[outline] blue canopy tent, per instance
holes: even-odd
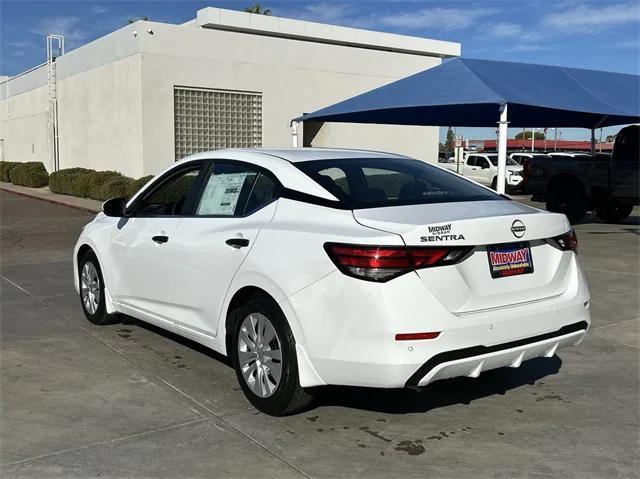
[[[473,59],[457,58],[435,67],[297,118],[293,122],[340,122],[406,125],[484,127],[499,125],[499,161],[498,190],[504,193],[507,125],[513,127],[579,127],[591,129],[594,142],[594,129],[607,126],[640,122],[640,76],[636,75],[551,66]]]

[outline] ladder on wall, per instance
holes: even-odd
[[[47,118],[49,137],[49,163],[52,171],[56,171],[60,170],[58,123],[57,80],[57,68],[56,59],[64,54],[64,37],[61,35],[47,35],[47,69],[48,103]]]

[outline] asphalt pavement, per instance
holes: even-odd
[[[226,359],[194,343],[130,318],[111,326],[99,327],[86,322],[72,284],[72,248],[81,227],[93,217],[86,212],[0,191],[0,381],[0,463],[3,477],[60,478],[112,477],[194,478],[215,477],[343,477],[394,478],[561,477],[592,478],[638,477],[640,469],[639,438],[640,217],[637,208],[624,225],[606,225],[590,219],[577,227],[581,258],[592,292],[592,329],[582,346],[561,350],[556,357],[527,361],[519,368],[490,371],[477,378],[440,381],[420,391],[333,387],[324,390],[315,408],[293,417],[275,418],[258,413],[245,399]]]

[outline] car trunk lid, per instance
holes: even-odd
[[[353,210],[354,218],[362,225],[400,235],[408,246],[473,246],[473,250],[460,262],[454,265],[421,269],[416,272],[426,286],[448,310],[456,314],[463,314],[546,299],[562,294],[568,286],[572,265],[571,253],[564,252],[551,244],[547,240],[567,232],[570,226],[565,216],[549,213],[508,200],[428,204]],[[508,246],[516,243],[524,247],[529,246],[534,269],[531,273],[493,279],[490,270],[488,248],[492,245]]]

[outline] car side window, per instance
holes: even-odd
[[[241,216],[250,214],[273,200],[276,196],[276,183],[274,179],[257,168],[249,165],[234,163],[216,162],[212,171],[206,180],[204,188],[196,209],[196,216]]]
[[[160,185],[142,198],[136,209],[136,216],[178,216],[182,214],[182,210],[189,194],[197,179],[202,167],[199,163],[178,172],[165,181],[161,181]]]
[[[487,159],[485,158],[480,157],[478,158],[477,159],[477,166],[478,166],[483,169],[488,169],[489,167],[489,163]]]
[[[330,167],[322,170],[318,172],[319,175],[317,181],[328,191],[335,196],[339,198],[343,197],[344,194],[349,195],[350,191],[346,173],[344,170],[336,167]]]
[[[244,210],[245,215],[251,214],[274,200],[277,196],[277,185],[274,179],[268,175],[262,172],[260,172],[249,195],[246,206]]]
[[[467,165],[470,166],[476,166],[476,162],[477,158],[474,156],[470,156],[467,161]]]

